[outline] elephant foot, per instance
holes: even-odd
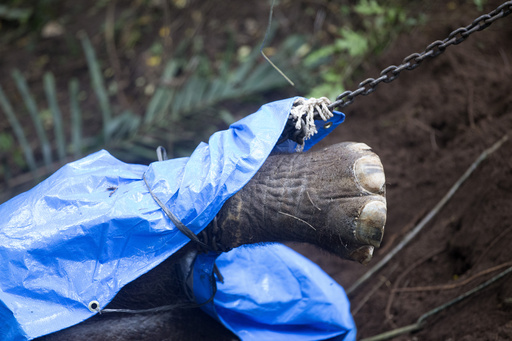
[[[260,170],[246,186],[226,202],[218,215],[217,223],[223,233],[219,239],[222,244],[229,247],[235,247],[245,244],[272,242],[308,242],[344,258],[355,260],[365,264],[371,260],[375,246],[379,247],[383,237],[386,217],[385,180],[383,167],[379,158],[365,143],[348,143],[335,144],[320,151],[291,154],[282,154],[270,156]]]

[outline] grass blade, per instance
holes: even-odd
[[[22,23],[26,23],[33,12],[32,9],[28,8],[15,8],[4,5],[0,5],[0,18],[8,20],[17,20]]]
[[[28,166],[33,173],[37,168],[33,152],[27,140],[23,130],[20,124],[15,115],[11,105],[4,93],[2,88],[0,85],[0,105],[5,113],[10,124],[22,149]]]
[[[62,115],[57,102],[55,79],[52,73],[46,72],[43,77],[44,84],[44,88],[49,106],[53,117],[54,130],[56,139],[58,155],[60,162],[64,160],[66,156],[66,143],[65,139],[63,126],[62,121]]]
[[[12,75],[21,94],[26,107],[36,128],[36,133],[39,139],[42,149],[43,157],[45,165],[48,167],[52,164],[51,147],[50,145],[40,117],[36,103],[29,90],[25,79],[19,70],[15,69],[12,73]]]
[[[95,52],[87,35],[83,31],[79,35],[86,58],[91,76],[92,86],[98,99],[102,113],[103,123],[103,136],[105,144],[108,144],[110,138],[107,128],[112,117],[112,112],[107,94],[107,92],[102,74]]]
[[[203,99],[199,102],[203,103],[207,103],[214,102],[216,98],[220,97],[223,92],[226,91],[226,88],[232,89],[234,85],[232,84],[235,84],[230,82],[216,78],[211,81],[210,81],[206,91],[203,96]]]
[[[257,57],[259,57],[260,53],[258,49],[254,49],[245,60],[240,64],[236,70],[233,75],[231,75],[230,83],[237,85],[244,81],[246,77],[257,62]]]
[[[165,106],[165,101],[172,95],[168,92],[170,91],[166,84],[169,84],[173,77],[177,68],[177,62],[171,61],[166,65],[161,81],[163,84],[158,87],[151,99],[148,106],[144,119],[144,124],[148,125],[152,123]]]
[[[198,90],[202,85],[200,84],[206,80],[201,80],[198,76],[194,75],[189,78],[187,82],[183,87],[181,93],[182,98],[183,96],[182,105],[182,112],[189,112],[191,107],[193,106],[194,102],[200,99]]]
[[[175,92],[175,88],[170,88],[172,89],[168,89],[167,95],[166,97],[162,102],[157,119],[157,124],[162,121],[169,120],[169,113],[171,105],[173,101]]]
[[[79,85],[78,80],[75,78],[70,81],[69,86],[70,103],[71,119],[71,131],[73,150],[74,157],[78,159],[81,157],[82,143],[82,120],[80,107],[78,101]]]

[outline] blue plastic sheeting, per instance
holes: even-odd
[[[241,247],[220,255],[215,261],[224,279],[224,283],[216,280],[217,292],[213,302],[202,307],[205,311],[218,320],[244,341],[277,340],[296,340],[300,341],[332,339],[342,341],[356,341],[356,327],[350,312],[350,304],[342,287],[338,284],[314,263],[282,244],[270,244],[245,247]],[[212,253],[206,255],[198,255],[194,268],[194,292],[198,302],[205,302],[212,294],[212,286],[207,273],[211,274],[216,255]]]
[[[197,234],[212,220],[226,200],[244,186],[259,169],[273,149],[287,121],[294,98],[263,105],[259,111],[235,123],[227,130],[216,133],[210,137],[209,144],[201,143],[190,157],[152,163],[150,166],[127,164],[116,159],[104,150],[66,165],[36,187],[0,205],[0,334],[3,340],[25,340],[48,334],[79,323],[97,313],[88,309],[89,302],[98,301],[101,308],[105,307],[122,287],[161,263],[189,241],[164,214],[150,194],[143,180],[143,174],[155,195],[191,230]],[[343,121],[345,115],[338,113],[328,121],[334,122],[330,128],[323,128],[325,122],[318,122],[319,133],[306,142],[306,150]],[[279,150],[293,152],[295,145],[287,143]]]

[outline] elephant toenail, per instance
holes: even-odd
[[[387,210],[386,209],[386,203],[379,201],[371,201],[365,205],[360,214],[356,224],[355,236],[358,241],[378,247],[379,247],[383,236]]]
[[[374,247],[372,246],[366,245],[357,249],[350,254],[350,258],[364,265],[366,264],[372,259],[373,255]]]
[[[367,144],[363,143],[353,143],[349,145],[349,148],[355,151],[361,152],[366,151],[372,150],[371,149]]]
[[[354,167],[354,173],[358,182],[362,188],[370,192],[375,193],[382,193],[384,190],[385,181],[385,177],[383,167],[381,162],[377,155],[374,155],[362,157],[355,162]]]

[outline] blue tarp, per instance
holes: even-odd
[[[221,322],[244,341],[279,340],[311,341],[328,339],[342,341],[354,341],[356,337],[356,328],[350,310],[350,304],[343,288],[315,264],[286,246],[277,243],[273,244],[241,247],[220,255],[215,261],[225,281],[216,280],[217,291],[213,302],[203,307],[206,312]],[[212,287],[209,281],[215,255],[211,254],[197,256],[194,271],[194,292],[198,302],[205,302],[212,294]]]
[[[66,165],[36,187],[0,205],[0,334],[3,340],[25,340],[48,334],[79,323],[95,314],[87,308],[91,301],[98,301],[101,308],[105,307],[122,287],[161,263],[189,241],[164,214],[150,194],[143,179],[143,174],[155,195],[191,230],[197,234],[212,220],[226,200],[244,186],[258,170],[272,151],[286,123],[294,98],[266,104],[259,111],[235,123],[227,130],[216,133],[210,137],[209,142],[200,144],[190,157],[152,163],[148,166],[122,163],[103,150]],[[306,151],[343,121],[345,115],[337,113],[329,121],[334,122],[329,128],[323,128],[325,121],[318,122],[319,133],[306,142]],[[289,141],[277,147],[281,151],[295,151],[295,145]]]

